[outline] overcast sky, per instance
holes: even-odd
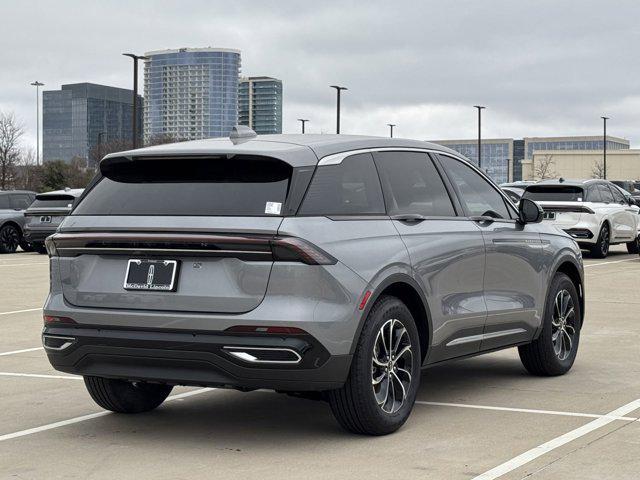
[[[310,118],[307,132],[335,132],[335,92],[327,86],[336,83],[350,88],[343,95],[342,133],[388,135],[387,123],[397,123],[396,136],[421,139],[473,138],[476,134],[475,104],[487,105],[483,118],[483,137],[599,135],[602,130],[601,114],[610,115],[609,134],[629,138],[634,146],[640,146],[640,1],[615,1],[507,0],[439,1],[253,1],[227,0],[185,1],[3,1],[0,5],[2,47],[0,51],[0,110],[13,110],[28,130],[25,142],[35,142],[35,90],[29,84],[36,79],[46,84],[45,89],[57,89],[64,83],[89,82],[131,88],[131,61],[120,53],[186,47],[228,47],[242,50],[242,75],[268,75],[284,80],[284,133],[299,132],[298,117]]]

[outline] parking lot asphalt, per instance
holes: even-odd
[[[262,391],[243,393],[213,389],[175,388],[172,399],[153,412],[140,415],[118,415],[104,412],[92,402],[80,378],[54,371],[40,348],[41,308],[48,289],[48,263],[45,256],[22,252],[0,257],[0,479],[105,479],[288,478],[523,479],[640,479],[640,258],[616,246],[606,260],[585,259],[587,307],[577,360],[571,372],[560,378],[538,378],[527,375],[514,348],[425,370],[417,403],[407,425],[394,435],[377,438],[353,436],[339,429],[326,404]]]

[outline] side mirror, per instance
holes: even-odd
[[[535,202],[527,198],[522,198],[519,204],[519,219],[522,224],[533,223],[538,223],[542,221],[543,217],[543,209]]]

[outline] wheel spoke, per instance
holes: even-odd
[[[402,368],[398,368],[397,370],[396,377],[399,374],[405,375],[407,377],[407,381],[410,385],[411,381],[411,373],[407,370]]]
[[[378,385],[384,379],[386,374],[385,373],[383,370],[382,372],[378,378],[373,377],[372,380],[372,385]]]
[[[412,353],[411,345],[406,345],[396,356],[396,360],[400,359],[401,358],[407,353]]]
[[[575,311],[573,306],[571,306],[565,316],[565,319],[567,319],[571,316],[573,316],[575,315]]]
[[[401,396],[400,402],[396,410],[396,411],[400,409],[403,404],[406,397],[406,391],[404,386],[402,382],[396,374],[395,372],[391,372],[391,375],[395,378],[396,382],[393,384],[397,383],[400,387],[401,391],[402,398]]]
[[[575,334],[575,329],[572,325],[568,324],[566,325],[565,326],[565,330],[570,336],[574,336]]]
[[[392,352],[397,358],[397,354],[398,348],[399,348],[403,338],[407,332],[406,330],[402,325],[400,329],[398,329],[397,339],[394,346],[393,347]]]
[[[567,355],[567,357],[570,353],[572,349],[572,343],[571,336],[565,331],[562,333],[564,334],[563,339],[567,341],[563,341]]]
[[[385,374],[382,382],[381,383],[381,387],[376,393],[374,389],[374,391],[377,402],[379,406],[384,407],[389,395],[389,390],[390,386],[389,385],[390,381],[388,375]]]

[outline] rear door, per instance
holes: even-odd
[[[621,241],[630,241],[634,240],[637,234],[637,207],[629,205],[627,201],[619,190],[610,184],[605,186],[612,192],[614,203],[617,208],[614,209],[613,217],[615,222],[615,235],[614,239]]]
[[[486,350],[530,340],[540,323],[544,296],[542,278],[544,269],[541,240],[536,225],[523,225],[515,221],[517,213],[506,201],[498,189],[471,166],[450,156],[439,155],[439,159],[461,202],[466,216],[481,229],[486,249],[486,263],[483,288],[487,311],[487,319],[481,349]]]
[[[293,175],[292,167],[281,161],[265,157],[225,156],[213,158],[146,159],[114,165],[80,202],[65,222],[55,241],[60,257],[60,272],[65,299],[73,305],[88,307],[220,313],[238,313],[250,311],[259,305],[265,294],[273,261],[270,242],[281,224]]]
[[[382,182],[388,213],[408,250],[412,266],[425,291],[430,310],[433,329],[432,347],[426,362],[432,363],[454,357],[475,353],[479,350],[486,317],[486,309],[482,290],[485,265],[485,251],[481,231],[475,223],[457,214],[453,201],[446,188],[440,173],[427,153],[398,151],[394,152],[375,152],[374,156]]]

